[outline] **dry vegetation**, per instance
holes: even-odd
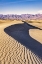
[[[24,23],[22,21],[18,21],[14,20],[14,22],[12,19],[10,23],[10,20],[0,20],[0,64],[42,64],[42,59],[41,59],[36,55],[29,49],[26,48],[26,47],[21,44],[19,43],[21,42],[19,42],[4,32],[4,29],[9,26],[15,24]],[[29,32],[31,33],[29,33],[31,37],[39,41],[40,41],[41,45],[42,43],[42,30],[38,30],[34,29],[35,30],[31,29]],[[29,23],[32,25],[42,28],[42,23],[38,24],[40,23],[34,24],[36,23]],[[34,21],[33,20],[33,22],[34,22]],[[41,22],[41,21],[40,20],[40,22]],[[35,36],[35,34],[36,34],[36,35]]]

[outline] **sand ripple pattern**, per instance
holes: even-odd
[[[42,64],[42,60],[39,58],[38,58],[37,54],[36,56],[33,52],[30,52],[32,51],[26,48],[26,47],[22,45],[17,41],[7,34],[5,33],[3,28],[0,28],[0,64]]]

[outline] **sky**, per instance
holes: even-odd
[[[42,0],[0,0],[0,14],[5,14],[3,15],[10,14],[19,14],[17,15],[24,14],[42,14]]]

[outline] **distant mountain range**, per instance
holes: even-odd
[[[42,14],[34,14],[36,15],[30,14],[26,14],[16,15],[10,14],[12,15],[4,15],[0,14],[0,19],[15,19],[19,20],[17,19],[21,20],[25,20],[36,19],[42,19]]]

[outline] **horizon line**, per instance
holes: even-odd
[[[31,15],[42,14],[42,13],[38,13],[32,14],[28,13],[20,14],[1,14],[0,12],[0,15],[19,15],[30,14]]]

